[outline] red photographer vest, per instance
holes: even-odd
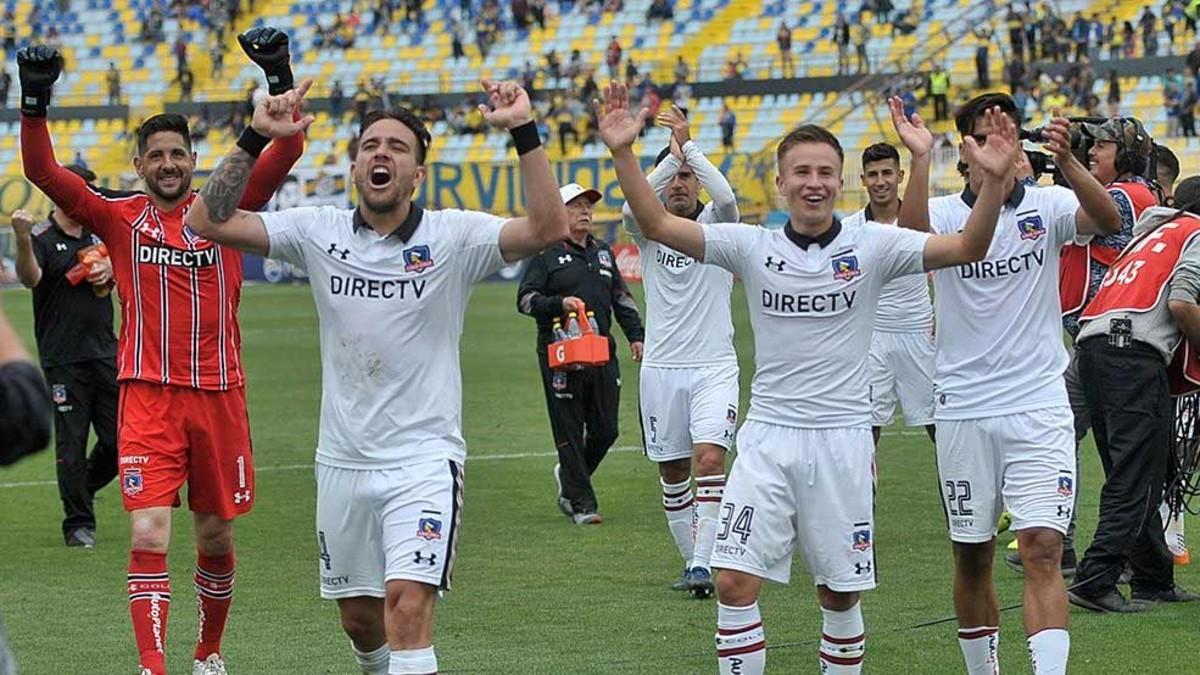
[[[1088,321],[1114,311],[1144,313],[1152,310],[1167,291],[1181,254],[1193,238],[1200,234],[1200,220],[1190,215],[1167,222],[1134,240],[1116,259],[1101,282],[1100,289],[1081,314],[1081,321]],[[1172,361],[1168,368],[1172,395],[1176,396],[1200,389],[1200,360],[1186,339],[1181,339],[1175,349]]]
[[[1069,315],[1083,308],[1089,296],[1091,277],[1089,261],[1094,261],[1106,267],[1111,267],[1121,251],[1091,243],[1083,246],[1069,243],[1061,249],[1060,258],[1059,285],[1062,315]],[[1158,205],[1157,199],[1147,186],[1138,182],[1114,182],[1107,187],[1109,191],[1120,191],[1125,195],[1133,210],[1133,220],[1135,224],[1145,209]]]

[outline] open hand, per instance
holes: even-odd
[[[596,113],[601,138],[611,150],[630,148],[638,137],[649,114],[649,109],[643,108],[635,115],[631,114],[629,104],[628,87],[623,83],[611,82],[606,89],[604,104],[597,100],[592,102]]]
[[[932,150],[934,143],[933,135],[925,126],[919,114],[913,113],[911,120],[905,116],[903,101],[898,97],[891,97],[888,101],[892,119],[893,125],[901,140],[914,157],[927,156]]]
[[[1055,108],[1051,122],[1044,127],[1043,132],[1044,141],[1043,146],[1054,157],[1056,164],[1060,166],[1073,160],[1074,156],[1071,149],[1071,139],[1070,122],[1061,116],[1059,110]]]
[[[1019,145],[1017,128],[1012,119],[1001,111],[999,107],[994,107],[984,112],[984,119],[991,131],[986,135],[986,139],[982,144],[971,136],[966,136],[963,141],[965,151],[972,160],[973,165],[979,167],[988,177],[1003,181],[1011,180],[1015,176],[1017,164],[1015,158]]]
[[[671,129],[671,138],[681,149],[687,142],[691,140],[690,129],[690,124],[679,108],[673,106],[669,109],[660,110],[655,120],[657,124]]]

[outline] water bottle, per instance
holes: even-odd
[[[563,330],[561,320],[556,317],[553,322],[553,335],[555,341],[560,341],[567,338],[567,333]]]
[[[567,326],[566,330],[568,338],[577,338],[581,336],[581,329],[575,312],[570,312],[568,316]]]
[[[598,324],[595,318],[593,311],[587,311],[587,319],[592,331],[597,335],[599,335],[599,331]]]

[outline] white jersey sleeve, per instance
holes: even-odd
[[[862,226],[873,231],[881,242],[879,257],[884,278],[889,281],[898,277],[924,273],[923,257],[924,249],[931,235],[927,233],[869,222]]]
[[[1076,214],[1080,206],[1080,202],[1072,190],[1058,185],[1034,188],[1043,191],[1043,198],[1042,207],[1050,220],[1047,224],[1050,232],[1054,238],[1052,241],[1059,246],[1074,241],[1080,236],[1076,220]],[[1090,238],[1084,235],[1085,244]]]
[[[689,141],[683,147],[686,162],[696,174],[702,187],[707,191],[712,201],[705,209],[707,216],[712,219],[701,222],[738,222],[740,218],[736,196],[727,179],[699,148],[694,141]]]
[[[321,222],[330,222],[334,220],[334,214],[323,212],[339,210],[332,207],[317,207],[301,207],[272,212],[263,212],[258,214],[264,222],[268,236],[268,258],[285,261],[307,272],[305,248],[315,224]]]
[[[443,213],[442,220],[447,228],[452,228],[451,237],[457,250],[456,255],[461,257],[463,270],[468,281],[476,282],[501,269],[505,265],[499,243],[500,232],[508,219],[482,212],[448,209]]]
[[[674,155],[668,154],[647,176],[647,180],[655,194],[661,196],[662,192],[681,166],[680,162]],[[647,241],[634,217],[631,207],[627,202],[622,205],[623,225],[630,237],[640,246]]]
[[[740,224],[721,223],[702,225],[705,241],[705,252],[703,262],[719,266],[736,275],[743,276],[745,265],[759,237],[765,230],[759,227],[750,227]]]

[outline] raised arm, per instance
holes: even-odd
[[[24,173],[27,179],[41,190],[55,204],[76,221],[90,226],[102,236],[106,210],[105,201],[89,188],[82,178],[64,168],[57,162],[47,126],[46,118],[52,85],[59,77],[62,67],[62,58],[58,51],[42,45],[23,48],[17,54],[21,94],[20,146]]]
[[[700,183],[709,194],[713,201],[713,207],[716,222],[738,222],[740,218],[735,193],[723,174],[717,169],[693,140],[690,134],[690,124],[679,108],[674,106],[658,114],[657,122],[672,129],[672,145],[677,148],[683,157],[683,161],[695,172]],[[668,181],[674,174],[667,176]],[[650,180],[653,187],[654,181]]]
[[[1020,150],[1016,124],[996,106],[984,113],[992,130],[982,147],[971,137],[964,138],[964,149],[984,174],[983,184],[963,230],[955,234],[933,235],[927,241],[922,255],[926,271],[978,261],[986,257],[1007,192],[1015,179],[1016,166],[1015,155]]]
[[[33,215],[21,208],[11,215],[11,223],[14,235],[16,254],[16,271],[19,281],[27,288],[33,288],[38,285],[42,276],[42,270],[33,247],[32,230],[36,221]]]
[[[656,195],[660,195],[682,165],[680,159],[671,151],[647,176],[647,180]],[[625,202],[622,206],[623,223],[627,232],[633,235],[641,235],[641,230],[637,223],[629,203]]]
[[[646,237],[699,260],[703,260],[705,245],[703,229],[697,222],[671,215],[665,208],[643,174],[632,149],[649,111],[643,108],[635,118],[629,109],[628,90],[624,84],[613,82],[607,88],[606,99],[603,105],[598,101],[594,101],[601,136],[612,155],[619,183],[633,214]]]
[[[1118,232],[1121,226],[1120,213],[1106,189],[1075,156],[1071,150],[1069,121],[1056,115],[1044,130],[1046,141],[1044,146],[1054,157],[1055,165],[1059,168],[1069,185],[1074,191],[1080,203],[1075,215],[1076,229],[1079,234],[1107,235]]]
[[[910,121],[904,114],[903,103],[898,97],[891,97],[888,102],[894,128],[911,155],[909,176],[897,221],[898,226],[925,232],[930,232],[930,225],[928,204],[929,194],[929,179],[933,138],[931,133],[924,125],[919,115],[915,113]]]
[[[201,189],[186,217],[186,224],[190,229],[206,239],[261,255],[268,254],[269,240],[265,225],[256,213],[238,209],[238,205],[246,202],[243,196],[259,156],[271,138],[298,136],[314,121],[312,116],[296,117],[304,97],[313,83],[307,78],[298,88],[276,96],[269,96],[256,107],[251,124],[244,132]]]
[[[259,211],[266,205],[303,154],[304,146],[304,132],[276,138],[255,162],[239,207],[246,210]],[[294,89],[294,78],[290,65],[289,41],[287,34],[275,28],[264,26],[253,28],[238,36],[239,44],[250,59],[263,70],[268,86],[268,93],[272,96],[282,95]],[[298,108],[293,114],[293,119],[298,122],[303,114]]]
[[[528,94],[516,82],[484,80],[480,83],[488,95],[491,105],[478,106],[484,117],[492,126],[510,131],[518,154],[527,216],[506,221],[500,233],[499,244],[505,262],[514,262],[533,255],[565,238],[568,234],[567,213],[560,197],[558,182],[552,170],[534,121],[531,103]]]

